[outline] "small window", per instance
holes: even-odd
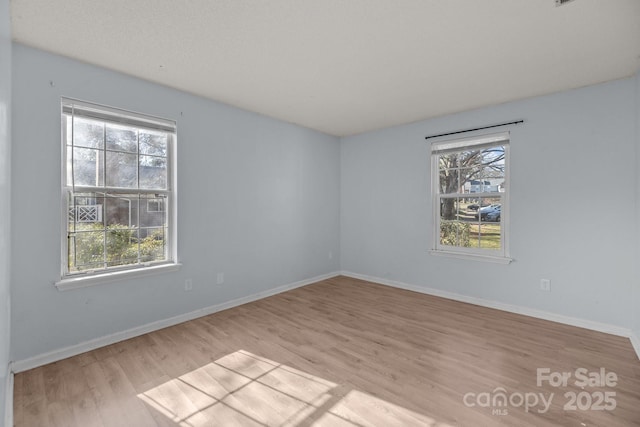
[[[176,135],[176,122],[67,99],[62,99],[63,184],[65,221],[63,228],[63,240],[62,279],[80,275],[96,275],[117,270],[138,269],[161,264],[175,263],[175,245],[174,218],[171,214],[174,201],[174,158]]]
[[[509,261],[507,248],[508,202],[509,132],[438,142],[433,143],[431,148],[434,215],[435,229],[434,253],[485,257]]]
[[[157,199],[151,199],[147,200],[147,212],[152,213],[159,213],[164,212],[164,206],[163,199],[159,198],[155,198]]]

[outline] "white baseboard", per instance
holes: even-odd
[[[5,385],[5,399],[4,406],[5,404],[4,417],[4,426],[9,427],[13,426],[13,392],[14,376],[12,368],[12,364],[7,365],[7,369],[4,387]]]
[[[436,289],[412,285],[396,281],[374,277],[346,271],[342,271],[341,275],[398,288],[453,300],[514,313],[551,321],[623,337],[631,339],[635,351],[640,359],[640,341],[636,335],[629,329],[617,326],[558,314],[526,307],[479,298]]]
[[[640,359],[640,338],[636,333],[632,332],[631,331],[630,337],[629,337],[632,344],[639,359]]]
[[[13,391],[13,374],[31,369],[118,342],[224,310],[314,283],[323,280],[341,275],[398,288],[495,309],[552,321],[629,338],[640,360],[640,338],[630,330],[616,326],[557,314],[520,306],[474,297],[467,296],[437,289],[423,287],[346,271],[325,274],[268,290],[183,314],[98,338],[43,354],[31,358],[13,362],[11,366],[11,385],[6,385]],[[7,402],[12,410],[14,404]],[[7,399],[11,398],[7,393]],[[5,415],[11,415],[7,411]]]
[[[137,327],[87,341],[71,346],[59,349],[30,358],[13,362],[12,367],[13,372],[18,373],[70,357],[118,342],[191,320],[251,302],[307,285],[330,278],[338,276],[339,272],[333,272],[278,287],[222,303],[200,309],[166,319],[153,322]]]

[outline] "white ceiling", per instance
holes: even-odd
[[[12,0],[12,28],[14,41],[88,62],[334,135],[344,136],[493,104],[559,91],[632,75],[640,68],[640,0],[575,0],[557,8],[552,0],[106,0]]]

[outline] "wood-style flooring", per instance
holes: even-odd
[[[640,426],[640,363],[628,339],[343,277],[336,277],[17,374],[15,378],[14,417],[15,426],[113,427],[174,426],[472,426],[585,426],[619,427]],[[563,385],[562,372],[571,374]]]

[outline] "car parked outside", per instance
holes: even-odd
[[[487,217],[490,215],[491,220],[495,221],[499,221],[500,217],[501,209],[501,204],[493,204],[488,206],[480,208],[474,216],[477,220],[479,218],[483,220],[487,220]]]
[[[487,213],[485,217],[485,221],[490,221],[499,222],[501,218],[501,209],[499,206],[498,208],[493,210],[493,211]]]
[[[475,211],[479,210],[478,209],[486,207],[490,205],[489,203],[485,203],[483,202],[480,206],[478,203],[474,203],[467,206],[467,209]]]

